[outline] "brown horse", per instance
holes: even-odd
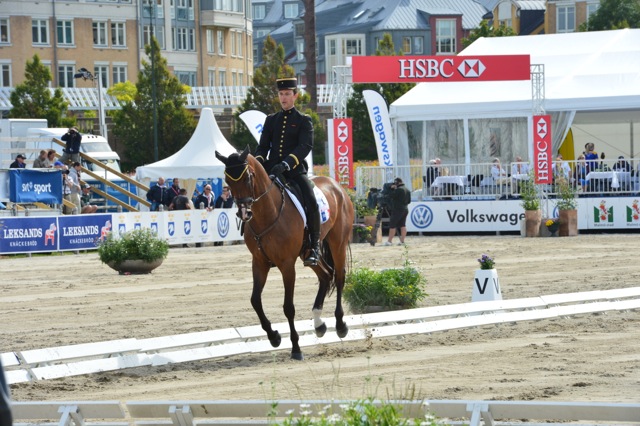
[[[298,343],[299,336],[295,329],[294,289],[296,276],[295,262],[308,249],[304,243],[304,224],[303,219],[287,193],[272,181],[263,167],[249,152],[248,148],[241,153],[233,153],[228,158],[216,152],[216,157],[225,164],[225,175],[239,210],[238,214],[244,222],[244,239],[252,255],[253,290],[251,297],[251,303],[272,346],[277,348],[282,341],[279,332],[273,329],[264,312],[261,297],[270,268],[275,265],[282,273],[285,290],[283,310],[289,324],[292,347],[291,358],[301,360],[303,356]],[[312,309],[316,336],[323,337],[327,328],[321,317],[325,296],[335,289],[337,297],[335,313],[337,335],[342,338],[348,334],[348,327],[343,320],[344,314],[341,301],[347,266],[347,252],[354,219],[353,205],[347,193],[335,180],[324,177],[315,177],[312,182],[325,194],[329,205],[330,217],[322,226],[321,234],[322,248],[321,259],[317,266],[312,267],[319,280],[319,289]]]

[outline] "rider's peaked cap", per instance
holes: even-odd
[[[297,79],[295,78],[283,78],[281,79],[277,79],[276,82],[277,88],[278,90],[282,90],[291,89],[292,90],[297,88]]]

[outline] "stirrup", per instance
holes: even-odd
[[[310,251],[309,255],[308,257],[304,259],[303,264],[305,266],[317,266],[319,261],[320,256],[319,255],[318,249],[314,247]]]

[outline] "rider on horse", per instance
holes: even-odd
[[[304,266],[317,266],[320,254],[319,242],[320,228],[320,217],[317,202],[311,181],[307,178],[307,170],[308,166],[305,159],[313,147],[313,125],[310,116],[300,113],[295,107],[295,102],[298,96],[297,82],[296,78],[284,78],[276,80],[278,95],[282,110],[267,117],[265,121],[258,147],[255,154],[256,159],[262,164],[270,175],[281,176],[298,184],[303,197],[306,209],[308,233],[311,239],[311,249],[308,256],[304,260]]]

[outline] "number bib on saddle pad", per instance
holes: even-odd
[[[314,192],[317,202],[320,214],[321,223],[327,222],[330,216],[330,210],[328,202],[324,193],[316,186],[313,187]],[[300,202],[296,196],[287,188],[285,188],[301,216],[303,220],[304,226],[306,226],[306,216],[303,208]]]

